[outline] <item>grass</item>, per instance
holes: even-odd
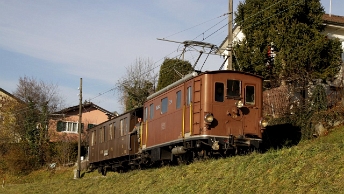
[[[137,170],[122,174],[109,172],[105,178],[96,172],[87,173],[82,171],[82,179],[74,179],[73,168],[60,168],[55,171],[41,170],[22,177],[6,176],[6,183],[4,188],[0,188],[0,193],[265,193],[344,193],[344,128],[337,128],[327,136],[312,140],[300,142],[297,146],[275,150],[270,150],[264,154],[254,153],[244,156],[239,156],[223,159],[202,161],[187,165],[171,167],[164,167],[157,169]]]

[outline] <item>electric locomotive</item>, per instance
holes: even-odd
[[[92,167],[103,173],[109,169],[116,170],[131,169],[160,163],[187,163],[197,159],[212,157],[223,157],[253,149],[260,149],[262,145],[262,135],[268,122],[262,118],[263,95],[263,81],[261,77],[248,73],[236,71],[222,71],[192,72],[176,82],[149,96],[145,102],[143,107],[126,113],[91,129],[89,137],[90,146],[89,161]],[[137,117],[144,117],[140,129],[140,142],[136,141],[136,136],[129,135],[134,126]],[[100,139],[98,144],[93,144],[96,139]],[[114,136],[112,140],[109,136]]]

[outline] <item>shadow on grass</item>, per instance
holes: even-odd
[[[300,142],[301,138],[301,129],[298,127],[291,124],[279,124],[277,125],[269,126],[264,130],[263,137],[264,147],[266,150],[271,149],[279,149],[283,147],[290,147],[296,145]]]

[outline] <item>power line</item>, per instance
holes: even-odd
[[[165,37],[164,39],[175,35],[193,28],[213,20],[227,15],[230,13],[226,13],[222,15],[201,23],[189,28],[170,35]],[[281,0],[273,4],[266,8],[256,13],[245,19],[248,19],[253,17],[263,12],[280,3],[286,0]],[[251,27],[264,21],[274,16],[284,12],[291,8],[287,8],[287,9],[281,11],[263,20],[257,22],[249,26],[245,27],[246,29]],[[207,37],[203,38],[203,40],[207,39],[225,27],[230,23],[228,22],[233,22],[233,20],[231,21],[229,21],[224,25],[219,28],[209,35]],[[100,94],[94,97],[89,99],[90,101],[95,99],[107,93],[116,89],[116,87],[114,87]],[[194,38],[193,41],[201,35],[213,28],[226,19],[226,18],[222,20],[209,28],[199,35]],[[160,65],[155,66],[151,69],[147,71],[140,74],[140,76],[141,76],[152,71],[158,67],[162,65],[163,64],[158,64]],[[176,50],[174,51],[155,62],[154,63],[153,65],[164,59],[173,53],[177,51]],[[293,7],[302,3],[300,2],[295,4],[291,7]],[[238,33],[234,36],[237,37]]]
[[[163,39],[165,39],[175,35],[186,31],[201,25],[211,21],[218,18],[228,15],[230,13],[226,13],[224,14],[223,14],[207,21],[201,23],[194,26],[181,31],[175,33],[167,36]],[[223,21],[222,19],[221,21]]]

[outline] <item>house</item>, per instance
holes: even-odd
[[[52,142],[67,141],[78,141],[78,134],[79,112],[79,105],[76,106],[73,106],[54,113],[50,115],[48,132],[50,141]],[[106,121],[116,116],[115,114],[108,111],[102,108],[91,102],[86,102],[82,104],[82,122],[81,126],[82,130],[82,140],[85,140],[87,133],[86,134],[87,129]]]
[[[22,102],[21,100],[17,98],[13,95],[5,90],[1,88],[0,89],[0,142],[4,141],[9,142],[19,142],[20,138],[18,134],[16,134],[15,126],[16,124],[15,120],[16,118],[10,110],[14,107],[18,107],[17,104]]]

